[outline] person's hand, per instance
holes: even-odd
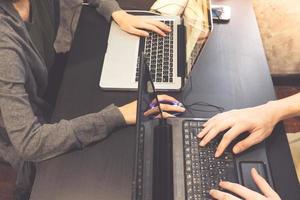
[[[140,16],[136,16],[129,14],[122,10],[120,10],[112,13],[112,17],[117,24],[118,24],[123,31],[136,35],[146,37],[150,34],[146,31],[152,31],[162,36],[166,36],[166,33],[172,32],[171,31],[170,27],[163,23],[157,20],[147,19]]]
[[[173,115],[168,113],[169,112],[176,112],[180,113],[185,112],[185,108],[168,104],[161,103],[159,104],[162,112],[162,117],[158,106],[156,106],[150,109],[145,112],[144,113],[145,116],[155,116],[155,118],[159,118],[163,117],[164,118],[177,117]],[[160,102],[164,101],[169,102],[178,102],[176,99],[170,96],[166,95],[158,95],[158,101]],[[155,98],[151,103],[153,103],[157,104],[157,102]]]
[[[251,172],[252,177],[254,181],[263,194],[263,195],[249,189],[241,185],[235,183],[227,182],[220,182],[219,186],[226,190],[239,196],[243,199],[248,200],[280,200],[280,198],[278,194],[272,189],[264,178],[259,175],[255,169],[252,169]],[[217,190],[212,190],[211,189],[210,194],[214,199],[219,200],[241,200],[241,199],[231,194]]]
[[[233,152],[236,154],[241,152],[256,144],[260,143],[262,141],[270,135],[275,125],[279,120],[276,110],[277,108],[272,103],[268,103],[263,105],[255,107],[238,110],[234,110],[219,114],[218,114],[210,119],[203,125],[203,130],[197,135],[201,139],[200,146],[204,146],[220,133],[227,130],[222,139],[216,150],[215,156],[217,157],[221,156],[224,151],[229,144],[239,135],[244,132],[249,132],[249,135],[243,140],[237,143],[233,148]]]
[[[127,125],[131,125],[136,123],[137,103],[137,101],[134,101],[121,107],[119,107],[120,112],[122,113]],[[160,104],[162,111],[167,111],[162,113],[164,118],[172,117],[176,117],[168,113],[168,111],[180,112],[184,112],[185,110],[184,108],[177,106],[173,106],[165,104]],[[158,100],[161,101],[177,101],[176,99],[170,96],[166,95],[158,95]],[[154,108],[145,112],[144,115],[147,116],[155,114],[160,112],[159,111],[158,108]],[[159,114],[157,117],[160,116]]]

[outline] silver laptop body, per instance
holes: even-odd
[[[103,66],[100,82],[99,84],[102,89],[113,90],[137,90],[138,82],[137,83],[138,61],[138,57],[140,50],[140,48],[144,49],[144,44],[141,48],[141,41],[144,40],[137,36],[129,34],[121,30],[119,26],[114,22],[112,22],[110,30],[107,49],[104,61]],[[173,69],[172,78],[169,77],[167,81],[162,79],[160,82],[154,80],[156,89],[161,91],[172,90],[180,90],[182,83],[182,77],[177,77],[177,49],[177,39],[178,37],[177,32],[177,28],[181,21],[180,17],[147,16],[142,17],[150,18],[161,21],[173,21],[173,28],[171,33],[173,38],[173,45],[172,49],[173,53]],[[153,59],[149,58],[149,62],[153,62]],[[168,81],[172,79],[172,82]]]

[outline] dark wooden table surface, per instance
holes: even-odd
[[[252,7],[251,0],[226,0],[224,1],[214,1],[232,6],[232,18],[230,24],[215,25],[213,32],[204,50],[198,60],[192,73],[192,78],[181,93],[172,94],[180,98],[184,95],[189,102],[201,101],[221,106],[227,110],[258,105],[276,99],[255,17]],[[134,127],[128,127],[112,134],[109,138],[83,150],[70,153],[38,164],[36,178],[32,193],[31,200],[80,200],[84,199],[91,200],[114,200],[118,199],[127,200],[131,199],[131,187],[135,134]],[[136,92],[109,92],[101,90],[98,85],[107,41],[108,23],[91,8],[85,7],[82,12],[68,62],[54,115],[54,121],[62,119],[70,119],[88,113],[98,111],[112,103],[122,105],[136,98]],[[272,136],[268,140],[268,145],[267,149],[276,188],[283,200],[294,200],[299,192],[299,187],[286,137],[281,126],[278,126]],[[133,1],[120,1],[121,6],[131,8],[147,8],[153,1]],[[209,117],[213,113],[199,113],[192,113],[199,117]]]

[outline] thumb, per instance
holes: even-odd
[[[252,168],[251,170],[251,174],[254,181],[261,191],[265,196],[270,197],[275,200],[276,199],[280,199],[280,198],[277,193],[273,190],[266,180],[261,176],[260,176],[255,168]]]

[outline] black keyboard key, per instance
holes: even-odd
[[[232,153],[226,150],[224,154],[221,158],[215,158],[214,153],[219,141],[214,140],[205,147],[200,147],[198,144],[197,134],[201,131],[203,122],[197,121],[185,121],[183,124],[184,155],[185,171],[186,199],[199,200],[211,199],[209,192],[210,189],[220,189],[218,185],[221,180],[233,180],[234,170],[234,166]]]
[[[155,74],[156,70],[155,68],[150,70],[150,74]]]
[[[169,74],[169,70],[164,69],[163,71],[163,75],[168,76]]]
[[[146,55],[149,59],[149,63],[152,63],[149,65],[151,72],[151,76],[154,81],[159,80],[160,82],[164,81],[169,82],[173,82],[173,56],[171,52],[173,52],[173,34],[168,34],[164,37],[162,37],[157,34],[153,32],[150,32],[148,37],[145,40],[145,44],[144,51]],[[174,22],[169,20],[165,20],[167,21],[162,21],[171,27],[173,27]],[[136,82],[138,79],[138,73],[136,75]],[[136,72],[139,72],[137,68]],[[165,71],[168,70],[168,73]]]
[[[151,79],[154,80],[155,80],[155,74],[150,74]]]

